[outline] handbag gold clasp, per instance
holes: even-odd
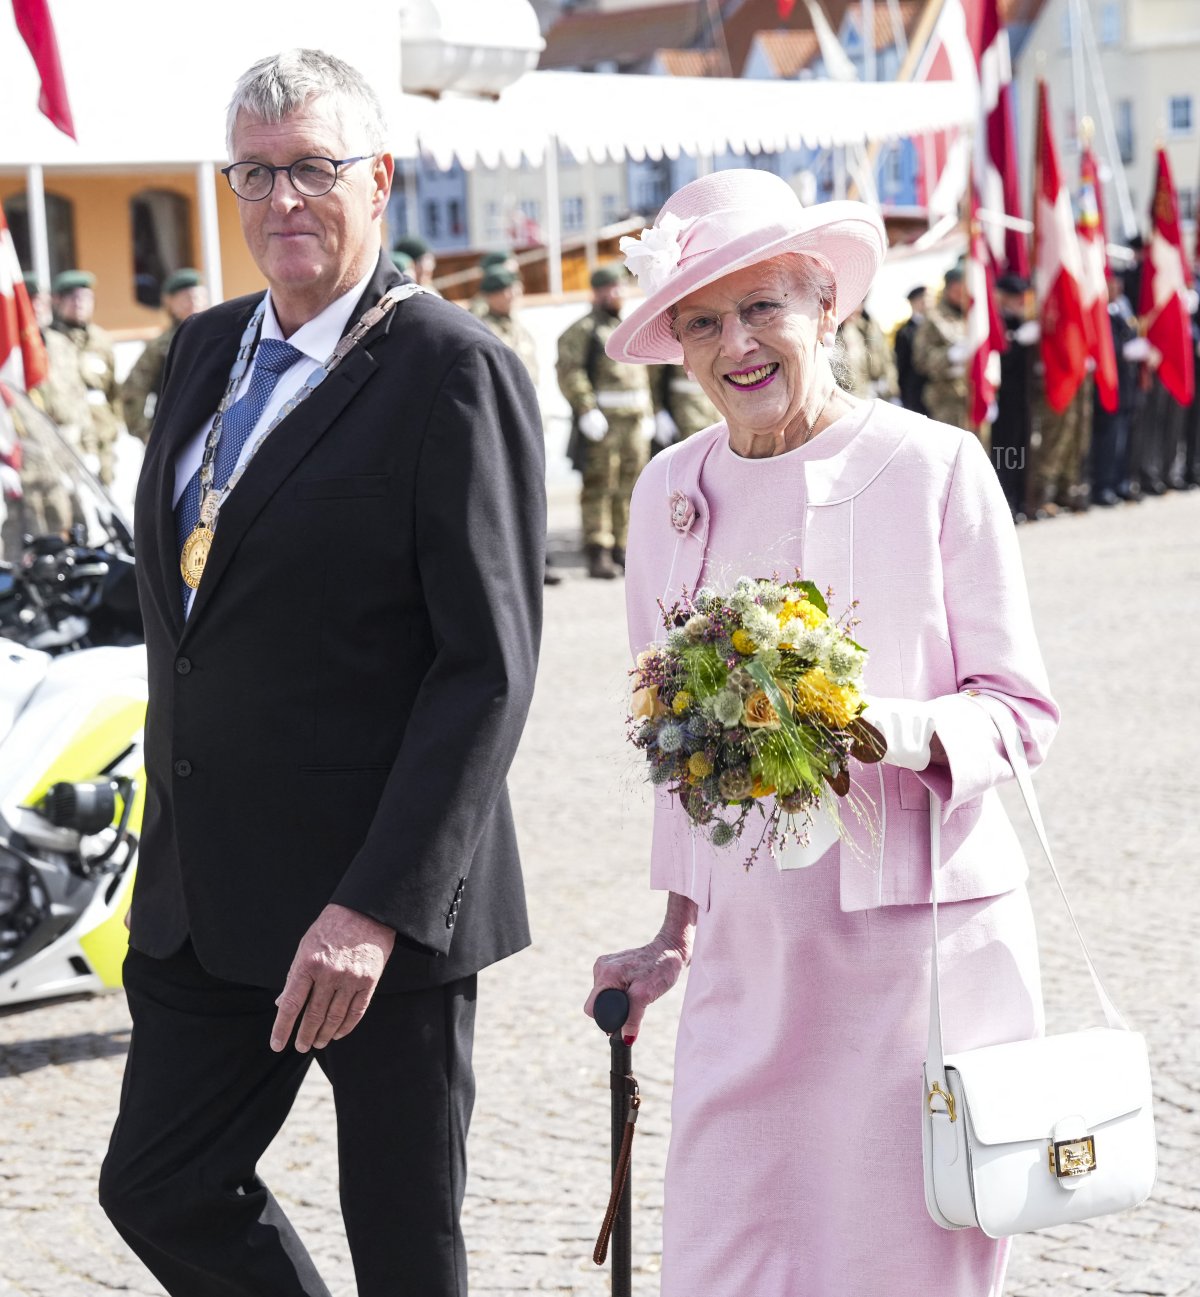
[[[927,1097],[929,1105],[930,1116],[936,1114],[939,1110],[934,1107],[935,1098],[940,1097],[945,1103],[945,1115],[948,1115],[951,1123],[956,1122],[956,1105],[953,1096],[941,1087],[939,1083],[935,1081],[932,1086]]]
[[[1096,1160],[1094,1138],[1090,1135],[1085,1137],[1051,1142],[1049,1149],[1049,1170],[1060,1179],[1071,1178],[1088,1174],[1096,1169]]]

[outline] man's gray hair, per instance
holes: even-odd
[[[314,96],[326,100],[340,124],[344,146],[352,151],[364,147],[374,155],[387,149],[387,129],[379,98],[359,72],[339,58],[319,50],[294,48],[257,62],[240,77],[227,111],[227,151],[233,160],[233,135],[239,112],[254,120],[275,124],[304,109]]]

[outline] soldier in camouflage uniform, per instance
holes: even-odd
[[[540,370],[534,338],[513,310],[520,286],[518,274],[495,261],[482,278],[480,298],[483,306],[482,312],[472,310],[487,328],[518,354],[536,387],[539,381]],[[550,570],[551,556],[547,553],[543,584],[551,586],[559,584],[562,577]]]
[[[602,266],[592,273],[593,309],[559,337],[557,371],[559,386],[571,406],[577,431],[582,476],[581,507],[583,537],[590,578],[611,579],[624,563],[630,497],[637,478],[646,461],[648,425],[652,427],[649,379],[645,366],[615,362],[605,354],[605,343],[620,321],[625,271],[618,266]]]
[[[96,456],[97,445],[92,428],[91,408],[79,368],[79,352],[64,335],[50,327],[53,317],[49,295],[41,290],[35,275],[27,274],[24,279],[47,353],[48,371],[46,379],[28,394],[33,403],[53,420],[65,440],[80,455]]]
[[[198,271],[185,267],[175,272],[164,281],[162,289],[162,303],[171,320],[167,328],[148,342],[121,387],[121,399],[125,424],[129,432],[144,443],[148,441],[168,351],[181,322],[207,307],[209,303],[207,290]]]
[[[698,381],[689,377],[685,365],[661,365],[648,367],[655,410],[655,429],[652,441],[652,454],[719,422],[722,417],[705,395]]]
[[[916,332],[913,342],[913,362],[916,370],[926,378],[922,397],[930,418],[970,431],[974,430],[969,418],[969,403],[966,297],[963,268],[958,265],[946,272],[944,289],[938,303],[923,319]]]
[[[879,325],[860,307],[850,314],[840,327],[839,334],[846,351],[846,358],[851,377],[851,385],[847,390],[865,399],[876,397],[890,402],[898,396],[898,382],[895,362]]]
[[[482,281],[494,270],[503,270],[513,275],[515,286],[514,300],[519,299],[523,288],[519,264],[514,254],[510,252],[497,250],[485,253],[479,260],[479,270],[482,276],[479,290],[473,295],[468,304],[471,313],[482,319],[489,311],[486,294]]]
[[[53,322],[50,329],[65,336],[77,351],[80,375],[86,389],[91,415],[92,450],[85,444],[85,454],[94,455],[99,478],[107,485],[113,481],[115,461],[115,444],[123,431],[119,413],[120,391],[115,375],[115,360],[112,341],[108,334],[93,323],[95,277],[87,271],[69,270],[57,275],[52,286]]]

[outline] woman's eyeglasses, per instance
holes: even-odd
[[[362,155],[337,161],[320,155],[302,158],[287,166],[274,167],[260,162],[239,162],[222,169],[233,191],[238,197],[248,201],[261,201],[273,192],[276,175],[281,172],[286,173],[294,189],[302,195],[310,197],[324,196],[334,188],[342,168],[353,165],[375,155]]]
[[[749,295],[736,304],[733,310],[746,330],[752,332],[760,331],[770,325],[784,310],[788,300],[787,294],[779,298],[773,298],[756,292]],[[679,342],[708,342],[720,337],[723,330],[724,315],[711,312],[680,313],[672,322],[671,329]]]

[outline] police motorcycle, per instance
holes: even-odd
[[[145,796],[143,740],[147,694],[145,654],[136,592],[131,532],[116,506],[55,427],[18,389],[0,385],[0,1006],[118,987],[128,939],[124,923],[132,885]]]

